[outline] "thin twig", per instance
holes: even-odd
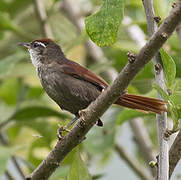
[[[114,147],[117,152],[122,159],[126,162],[131,169],[133,169],[136,174],[143,180],[153,180],[154,178],[150,175],[149,175],[146,173],[144,173],[148,170],[146,169],[141,165],[137,161],[136,159],[130,157],[126,152],[123,147],[117,144],[115,144],[115,147]]]
[[[166,41],[173,32],[180,21],[181,13],[181,1],[179,1],[176,7],[172,10],[170,14],[165,20],[160,27],[154,34],[143,48],[139,52],[136,57],[135,61],[132,63],[128,63],[123,69],[112,85],[107,88],[106,90],[101,93],[101,95],[84,110],[80,112],[81,116],[77,121],[77,123],[73,126],[72,130],[60,139],[44,161],[37,167],[27,179],[39,180],[40,179],[48,179],[53,172],[59,167],[62,161],[70,151],[84,140],[87,133],[93,127],[96,122],[111,105],[114,102],[122,95],[129,84],[137,74],[150,60]]]
[[[12,117],[16,114],[17,111],[15,109],[15,113],[14,111],[13,114],[11,116],[1,123],[0,124],[0,130],[1,132],[2,128],[14,120]]]
[[[8,180],[15,180],[11,175],[9,172],[9,170],[8,172],[6,169],[5,174]]]
[[[7,145],[8,143],[8,141],[2,132],[0,132],[0,140],[3,145]],[[9,171],[6,169],[5,173],[4,173],[8,179],[9,180],[14,180],[14,179],[11,175]]]
[[[11,157],[13,163],[14,163],[15,166],[22,178],[25,179],[25,176],[20,166],[16,157],[14,156]]]
[[[158,115],[156,116],[157,126],[158,136],[159,152],[157,178],[160,180],[168,180],[169,163],[169,159],[168,150],[169,148],[167,140],[165,140],[164,135],[165,131],[166,133],[167,125],[167,113],[162,114],[164,115]],[[152,0],[142,0],[144,7],[147,20],[148,30],[149,37],[151,37],[156,31],[158,27],[154,18],[154,11],[153,4]],[[158,53],[154,56],[153,60],[154,64],[155,65],[159,64],[160,70],[155,72],[155,80],[159,86],[163,89],[165,89],[166,88],[164,74],[163,70],[161,57],[159,53]],[[158,93],[158,97],[161,99],[160,95]]]
[[[33,0],[35,9],[35,11],[39,20],[39,21],[41,24],[43,35],[44,36],[50,38],[54,39],[53,38],[53,34],[50,26],[48,22],[47,21],[47,16],[46,11],[44,5],[44,1],[42,0]]]
[[[131,127],[133,134],[134,132],[134,137],[136,141],[139,146],[139,150],[140,150],[143,156],[146,161],[147,165],[149,165],[149,162],[152,161],[156,161],[157,152],[155,150],[146,130],[143,123],[143,119],[141,118],[137,118],[130,121],[130,127]],[[156,170],[155,168],[151,168],[151,171],[154,176],[156,176]]]
[[[24,180],[25,178],[25,176],[18,162],[17,161],[16,157],[14,156],[11,157],[12,162],[16,168],[18,172],[21,176]],[[4,136],[2,132],[0,132],[0,141],[1,141],[3,145],[8,146],[9,144],[9,143],[5,137]],[[8,169],[7,171],[6,169],[5,173],[8,177],[9,178],[11,179],[12,176],[11,175]]]

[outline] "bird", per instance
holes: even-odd
[[[39,79],[43,88],[50,98],[54,100],[59,106],[63,110],[65,110],[75,115],[74,122],[80,117],[80,111],[88,107],[90,103],[96,100],[96,99],[109,85],[104,79],[89,70],[85,67],[75,62],[68,59],[63,52],[61,47],[52,40],[48,38],[41,38],[28,43],[24,42],[18,44],[28,49],[30,56],[31,61],[35,68],[36,68]],[[161,100],[143,96],[125,93],[115,101],[115,104],[121,106],[128,108],[134,109],[140,111],[161,114],[168,111],[166,107],[167,102]],[[104,126],[100,118],[97,122],[97,126]]]

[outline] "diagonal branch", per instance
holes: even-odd
[[[129,123],[133,133],[134,133],[134,138],[137,143],[139,147],[139,150],[142,154],[148,166],[150,161],[156,161],[157,152],[156,152],[149,136],[147,130],[144,126],[143,121],[144,120],[140,118],[136,118],[132,120]],[[155,168],[151,168],[151,171],[154,176],[156,175],[156,170]]]
[[[88,108],[81,112],[81,116],[70,132],[68,133],[58,141],[56,145],[46,158],[34,171],[27,179],[31,179],[35,180],[42,179],[47,179],[53,173],[63,160],[70,151],[84,140],[85,136],[88,132],[94,125],[100,116],[102,116],[105,111],[111,106],[111,104],[115,102],[120,95],[122,95],[124,91],[136,75],[150,60],[154,55],[161,47],[173,32],[180,21],[181,13],[181,1],[179,1],[176,6],[171,12],[170,14],[163,23],[158,30],[150,39],[147,44],[143,47],[137,55],[135,61],[127,64],[123,69],[112,85],[107,88],[95,101],[90,104]]]

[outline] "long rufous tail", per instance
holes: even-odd
[[[162,100],[152,98],[141,96],[129,94],[125,93],[127,94],[122,95],[121,98],[116,101],[115,104],[120,105],[124,107],[128,107],[129,108],[138,110],[146,112],[150,112],[154,113],[161,114],[164,112],[167,112],[166,104],[168,103]]]

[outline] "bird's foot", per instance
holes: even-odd
[[[57,136],[60,141],[63,137],[63,132],[70,132],[70,130],[69,130],[65,127],[61,126],[63,125],[58,124],[58,128],[59,127],[57,131]]]
[[[79,116],[75,116],[75,118],[70,121],[66,126],[65,129],[67,129],[71,127],[79,118]]]
[[[84,119],[85,121],[86,109],[83,109],[78,112],[79,117],[81,117],[83,121]]]
[[[86,109],[83,109],[78,112],[79,116],[80,118],[81,116],[81,123],[80,121],[81,126],[84,126],[86,122],[85,119],[86,113]]]

